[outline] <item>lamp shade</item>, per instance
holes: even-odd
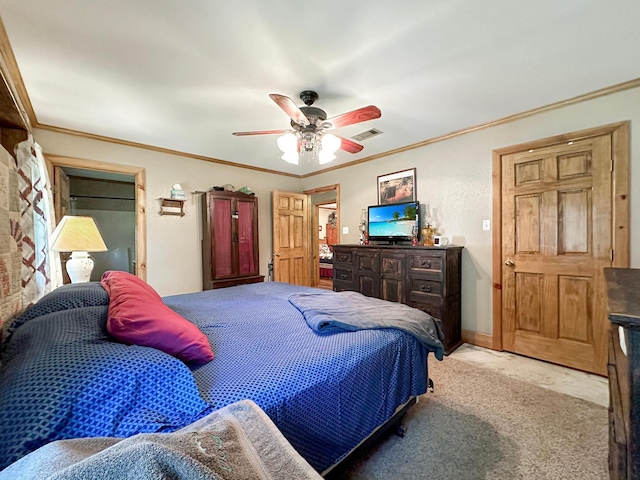
[[[50,241],[51,249],[55,251],[64,252],[82,251],[87,252],[103,252],[108,250],[100,234],[96,224],[92,217],[84,216],[64,216],[53,232]]]

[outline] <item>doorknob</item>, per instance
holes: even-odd
[[[274,253],[275,258],[276,257],[279,257],[280,255],[280,253]]]
[[[511,267],[515,266],[515,265],[514,261],[509,259],[504,262],[506,266]]]

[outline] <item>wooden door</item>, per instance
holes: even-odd
[[[70,210],[70,179],[60,166],[54,166],[53,188],[54,210],[56,224],[58,224],[64,216],[72,213]],[[60,260],[62,279],[63,284],[69,284],[71,281],[66,268],[66,264],[71,254],[70,252],[60,252],[59,256]]]
[[[68,177],[61,167],[55,165],[54,170],[54,207],[56,220],[56,224],[61,220],[63,216],[70,213],[70,183]]]
[[[549,147],[502,156],[502,286],[503,290],[502,317],[503,346],[505,350],[600,374],[606,374],[607,321],[603,268],[612,265],[612,177],[611,136],[605,135]]]
[[[274,191],[272,200],[273,212],[273,266],[274,280],[292,284],[310,286],[310,275],[309,270],[310,264],[309,197],[305,194],[278,191]]]

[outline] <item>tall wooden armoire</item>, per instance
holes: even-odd
[[[203,289],[207,290],[244,284],[261,282],[265,279],[259,272],[258,213],[258,197],[238,192],[218,191],[209,191],[202,195],[202,222],[203,228],[202,249],[203,271]]]

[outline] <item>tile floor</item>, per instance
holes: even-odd
[[[464,344],[451,354],[452,358],[496,370],[506,375],[566,394],[581,398],[606,407],[609,405],[608,378],[600,376],[505,352],[499,352],[468,344]]]

